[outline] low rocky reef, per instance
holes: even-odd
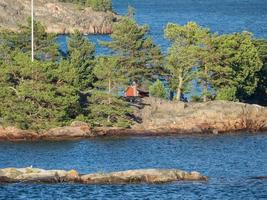
[[[258,132],[267,132],[267,108],[262,106],[231,102],[221,101],[215,101],[204,103],[184,103],[170,102],[152,98],[148,98],[143,101],[144,108],[136,109],[136,116],[142,119],[141,123],[135,125],[129,129],[115,128],[93,128],[83,122],[73,122],[70,126],[51,129],[47,131],[37,132],[25,130],[21,130],[13,127],[0,127],[0,141],[13,141],[36,140],[65,140],[97,137],[118,136],[145,136],[179,134],[218,134],[242,132],[246,133],[249,132],[253,133]]]
[[[112,12],[101,12],[95,11],[89,7],[82,8],[74,4],[68,3],[63,3],[56,0],[34,0],[35,15],[35,19],[45,25],[47,33],[64,34],[69,34],[74,32],[74,30],[78,30],[84,34],[108,34],[112,33],[112,27],[114,23],[119,19],[119,16]],[[30,16],[31,10],[31,0],[0,0],[0,28],[15,31],[19,30],[18,22],[24,25],[26,25],[28,17]]]
[[[64,170],[47,170],[35,168],[27,167],[29,168],[10,168],[0,169],[0,183],[70,183],[93,184],[139,184],[143,183],[150,184],[157,184],[173,182],[180,181],[206,181],[209,179],[205,176],[204,176],[197,172],[188,172],[180,170],[172,169],[148,169],[132,170],[116,172],[108,173],[100,173],[88,174],[84,175],[80,174],[75,170],[66,171]]]

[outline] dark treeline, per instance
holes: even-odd
[[[20,128],[38,130],[58,126],[66,125],[75,120],[85,121],[95,126],[112,126],[129,127],[134,121],[133,110],[125,100],[120,95],[129,84],[136,82],[143,88],[150,89],[150,95],[161,98],[168,98],[169,94],[160,80],[165,80],[176,95],[174,100],[180,101],[185,94],[194,93],[194,87],[202,87],[201,94],[193,95],[191,101],[225,100],[266,104],[267,90],[267,66],[266,62],[267,48],[267,40],[254,40],[251,33],[246,32],[222,35],[215,34],[193,22],[184,25],[168,24],[165,30],[165,37],[172,43],[166,55],[162,54],[159,47],[153,41],[149,35],[149,26],[140,26],[132,18],[124,17],[114,25],[114,31],[109,42],[101,42],[102,45],[112,49],[112,55],[100,56],[95,55],[95,45],[78,32],[71,34],[68,40],[68,56],[62,56],[55,40],[55,35],[45,33],[45,28],[36,21],[34,25],[36,35],[35,46],[35,61],[31,63],[30,54],[30,26],[21,27],[21,31],[17,33],[6,31],[0,33],[0,125],[15,125]]]
[[[112,0],[58,0],[61,2],[73,3],[83,6],[90,7],[96,11],[112,11]]]

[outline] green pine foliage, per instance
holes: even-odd
[[[168,95],[163,83],[158,79],[157,80],[154,84],[149,87],[149,91],[150,95],[154,97],[166,99],[168,96]]]
[[[214,84],[216,90],[227,87],[233,88],[234,86],[236,89],[236,99],[240,101],[244,101],[251,95],[255,92],[259,80],[257,76],[262,67],[262,62],[260,58],[259,53],[253,42],[252,37],[252,33],[245,32],[239,33],[219,36],[218,48],[221,53],[221,58],[219,64],[222,69],[214,73],[221,74],[223,70],[227,69],[229,72],[226,77],[225,83],[220,85]],[[222,78],[220,75],[216,77],[221,80]]]
[[[122,99],[119,95],[120,90],[126,81],[122,73],[123,72],[118,64],[118,58],[114,57],[99,57],[96,65],[93,72],[97,79],[97,80],[94,84],[95,87],[93,91],[92,96],[89,97],[90,105],[91,120],[94,125],[105,126],[111,126],[128,127],[132,124],[131,117],[133,111],[129,106],[129,104]]]
[[[216,99],[218,100],[233,101],[237,101],[236,97],[237,89],[236,87],[224,87],[217,91]]]
[[[108,42],[101,42],[101,44],[111,49],[116,57],[118,57],[118,64],[124,71],[124,75],[127,79],[129,84],[136,82],[140,84],[148,79],[152,79],[152,75],[160,72],[161,62],[162,56],[159,47],[154,44],[152,40],[148,35],[149,30],[147,26],[141,26],[137,24],[134,20],[127,17],[123,17],[119,22],[115,24],[113,28],[113,32],[111,36],[112,41]]]
[[[72,68],[76,70],[77,76],[75,81],[73,84],[77,87],[79,87],[80,92],[85,92],[92,88],[93,87],[92,83],[93,83],[95,78],[93,75],[92,71],[95,64],[95,45],[93,44],[80,33],[76,31],[71,35],[68,41],[68,56],[69,64]]]
[[[171,83],[174,84],[173,88],[177,89],[177,100],[179,100],[182,93],[187,90],[185,88],[192,85],[192,80],[197,80],[202,89],[202,98],[204,102],[212,99],[213,93],[215,93],[217,99],[226,99],[231,100],[244,101],[255,92],[259,79],[257,75],[260,71],[262,67],[262,62],[258,51],[253,42],[251,34],[247,32],[223,35],[212,34],[208,29],[201,27],[195,23],[191,22],[183,26],[174,24],[169,24],[165,30],[165,36],[173,43],[166,58],[167,62],[166,68],[169,70],[169,74],[171,78]]]
[[[257,49],[261,60],[263,64],[263,65],[260,71],[257,72],[256,76],[258,80],[258,83],[255,91],[248,99],[248,101],[253,101],[251,102],[262,104],[266,106],[267,106],[267,40],[259,39],[261,40],[254,40],[253,42]]]
[[[197,65],[198,59],[197,55],[199,51],[197,40],[197,36],[201,29],[196,23],[191,22],[186,25],[182,26],[174,24],[168,24],[165,30],[165,37],[171,41],[172,43],[171,47],[168,49],[168,53],[166,59],[166,63],[165,67],[169,73],[171,78],[170,82],[173,89],[177,91],[176,94],[176,98],[179,102],[181,100],[182,94],[188,92],[192,86],[192,80],[194,79],[195,75],[194,67]]]
[[[75,74],[71,74],[71,76],[67,78],[64,73],[65,73],[66,69],[61,69],[62,66],[58,66],[51,62],[44,62],[36,61],[32,63],[29,57],[24,53],[15,51],[13,54],[12,63],[1,65],[0,76],[0,97],[1,101],[0,106],[0,117],[4,125],[15,125],[20,128],[25,129],[32,129],[36,130],[45,129],[56,126],[61,126],[67,124],[74,116],[78,106],[78,97],[76,94],[76,89],[68,84],[69,80],[74,78]]]

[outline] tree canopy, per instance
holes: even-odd
[[[113,32],[111,35],[111,42],[102,42],[101,44],[111,49],[113,53],[118,59],[118,65],[120,65],[123,70],[126,77],[129,83],[136,82],[140,84],[148,79],[152,79],[153,74],[158,73],[160,69],[161,65],[161,59],[162,57],[160,49],[157,45],[155,45],[151,37],[147,36],[149,31],[148,26],[141,26],[137,24],[134,20],[127,17],[125,17],[113,26]]]
[[[96,55],[95,46],[90,40],[77,31],[69,36],[68,43],[68,51],[66,56],[61,55],[59,48],[55,41],[56,35],[45,33],[45,28],[39,22],[33,22],[36,34],[35,45],[35,61],[31,63],[30,54],[30,35],[31,31],[30,24],[21,27],[19,32],[1,31],[0,37],[0,125],[14,125],[23,129],[43,130],[53,127],[66,125],[75,120],[81,120],[96,126],[111,126],[130,127],[135,120],[133,107],[126,101],[123,94],[128,85],[136,82],[143,87],[149,85],[150,96],[166,99],[169,95],[165,87],[167,82],[171,89],[176,91],[176,100],[181,101],[185,93],[191,93],[193,100],[202,101],[217,100],[225,100],[258,103],[266,105],[267,99],[267,41],[254,39],[252,34],[247,32],[220,35],[212,32],[208,29],[193,22],[182,25],[169,23],[165,28],[165,36],[170,42],[170,47],[165,55],[161,53],[161,49],[155,44],[149,35],[149,26],[142,26],[137,24],[132,17],[123,17],[115,26],[109,42],[100,42],[100,44],[111,49],[112,53],[108,55]],[[200,93],[196,95],[192,92],[192,88],[201,88]],[[160,80],[165,80],[163,84]]]

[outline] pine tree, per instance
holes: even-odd
[[[217,50],[215,43],[216,43],[216,39],[217,35],[213,34],[207,29],[202,29],[202,30],[198,36],[198,44],[200,47],[198,53],[199,61],[196,73],[197,73],[197,80],[200,85],[201,85],[202,91],[202,95],[201,95],[204,102],[206,102],[211,99],[213,86],[215,84],[219,85],[222,81],[223,83],[222,76],[222,71],[223,69],[219,67],[220,54]],[[216,74],[217,75],[221,76],[215,78]]]
[[[217,47],[221,55],[219,64],[220,68],[214,72],[213,79],[217,81],[213,83],[214,87],[217,92],[220,92],[220,90],[225,90],[225,88],[235,88],[236,94],[236,99],[240,101],[246,100],[249,96],[253,94],[255,90],[258,83],[257,73],[262,69],[262,63],[258,51],[253,43],[252,38],[252,34],[246,32],[242,32],[244,33],[239,33],[219,36],[218,40]],[[220,85],[218,82],[223,76],[219,75],[224,73],[224,81],[219,81]]]
[[[89,97],[90,105],[91,118],[94,124],[100,126],[115,126],[128,127],[132,124],[130,116],[132,115],[132,111],[129,106],[127,102],[120,98],[119,93],[122,87],[125,83],[125,79],[122,73],[121,69],[118,64],[118,59],[115,57],[99,57],[96,65],[94,69],[94,74],[98,80],[94,85],[95,87],[91,97]]]
[[[80,33],[76,30],[75,33],[71,35],[68,41],[68,56],[69,64],[76,70],[78,75],[76,79],[74,84],[75,86],[80,88],[80,92],[85,92],[92,88],[93,87],[94,77],[92,71],[93,67],[95,63],[95,46]]]
[[[171,77],[172,88],[177,90],[176,99],[180,101],[183,93],[187,92],[191,86],[192,82],[194,78],[194,67],[196,67],[198,59],[197,54],[199,48],[197,45],[197,35],[199,32],[200,27],[196,24],[191,22],[186,25],[182,26],[175,24],[168,24],[165,30],[165,37],[170,40],[172,44],[171,48],[169,48],[167,58],[167,63],[166,68],[169,72]]]
[[[75,74],[73,73],[66,76],[66,69],[64,65],[59,66],[51,62],[36,61],[32,64],[30,57],[23,53],[18,51],[13,52],[12,63],[6,64],[2,64],[0,72],[0,97],[1,101],[0,106],[0,117],[5,125],[15,125],[23,129],[32,129],[36,130],[45,129],[52,127],[64,125],[71,121],[75,117],[78,105],[78,97],[76,94],[76,89],[70,85],[68,81],[74,78]],[[64,70],[60,68],[64,66]]]
[[[148,37],[148,32],[149,30],[147,26],[140,26],[132,19],[125,17],[120,20],[119,22],[114,25],[113,32],[111,35],[112,42],[101,42],[101,44],[108,47],[112,49],[113,53],[119,58],[118,64],[124,69],[125,76],[128,80],[129,83],[136,82],[140,84],[147,79],[152,79],[152,75],[156,70],[159,74],[159,69],[161,65],[161,53],[159,47],[155,45],[150,37]]]
[[[250,96],[247,99],[247,101],[267,106],[267,40],[261,39],[256,39],[258,40],[254,40],[253,43],[257,49],[258,52],[261,60],[263,64],[261,70],[256,73],[256,76],[258,80],[257,86],[254,93]]]

